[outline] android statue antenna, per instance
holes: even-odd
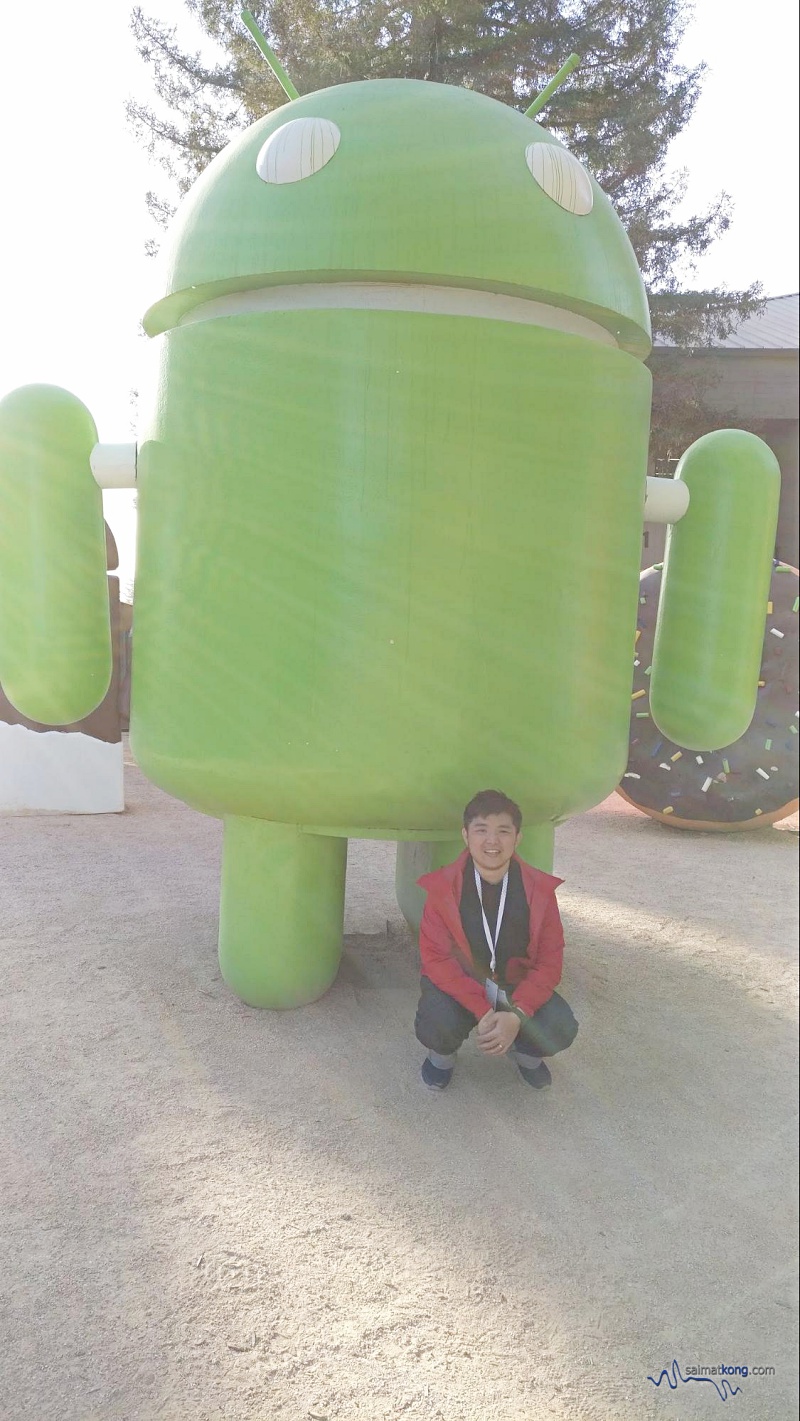
[[[568,76],[576,69],[580,62],[580,57],[573,52],[542,91],[536,97],[525,111],[525,117],[534,118],[546,104]]]
[[[241,12],[241,18],[258,48],[262,54],[289,99],[293,100],[299,97],[298,92],[269,45],[250,11],[244,8]]]

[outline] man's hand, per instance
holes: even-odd
[[[505,1055],[515,1040],[521,1027],[521,1021],[514,1013],[489,1010],[478,1022],[477,1032],[479,1048],[487,1055]]]

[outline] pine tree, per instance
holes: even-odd
[[[679,220],[674,216],[685,191],[686,175],[667,171],[668,145],[688,122],[699,95],[704,65],[686,69],[675,58],[688,16],[686,0],[499,0],[404,0],[260,0],[249,7],[301,93],[356,79],[403,77],[468,86],[522,110],[573,50],[581,56],[580,69],[553,97],[541,119],[587,166],[614,204],[628,232],[647,285],[655,333],[670,344],[695,348],[721,338],[762,304],[757,284],[744,291],[682,289],[696,261],[731,224],[731,203],[722,192],[702,214]],[[184,0],[190,13],[220,53],[217,64],[180,48],[175,33],[137,7],[131,18],[139,54],[151,65],[160,108],[131,102],[128,113],[135,129],[167,170],[178,193],[183,193],[234,132],[287,101],[241,23],[239,0]],[[687,400],[674,383],[665,390],[655,427],[660,431],[656,455],[664,456],[684,433],[680,410]],[[716,424],[699,396],[690,401],[692,430]],[[152,215],[163,224],[170,217],[173,204],[151,193],[147,197]]]

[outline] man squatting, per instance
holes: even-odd
[[[537,1090],[550,1085],[552,1077],[544,1059],[570,1047],[579,1027],[567,1002],[554,990],[561,980],[564,939],[555,890],[563,880],[535,868],[516,855],[523,819],[518,805],[497,790],[477,793],[464,810],[462,834],[466,848],[455,862],[423,876],[417,883],[428,892],[420,927],[421,993],[415,1021],[416,1037],[429,1050],[421,1071],[425,1086],[441,1091],[450,1083],[458,1049],[477,1024],[477,1045],[486,1056],[499,1057],[511,1052],[523,1079]]]

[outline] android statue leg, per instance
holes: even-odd
[[[398,906],[406,921],[416,934],[418,930],[426,895],[415,881],[422,875],[455,860],[465,847],[461,838],[443,841],[399,841],[397,847],[395,877],[395,890]]]
[[[347,848],[347,839],[305,833],[296,827],[248,818],[229,817],[225,819],[220,912],[219,957],[222,976],[229,987],[249,1006],[282,1009],[305,1005],[319,998],[333,983],[341,956]]]
[[[461,838],[457,840],[437,841],[398,842],[397,848],[395,888],[398,905],[406,921],[416,934],[419,929],[426,894],[415,881],[422,875],[456,859],[465,847]],[[519,851],[521,857],[544,871],[552,872],[554,848],[554,823],[548,822],[543,824],[525,825]]]

